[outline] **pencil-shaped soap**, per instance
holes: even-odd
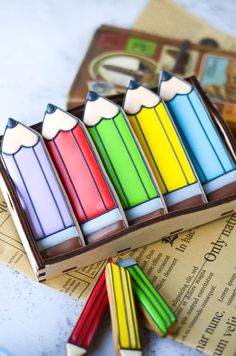
[[[92,145],[92,141],[83,123],[71,115],[49,103],[45,115],[42,130],[42,135],[67,194],[77,219],[81,226],[82,230],[87,242],[92,242],[100,238],[109,236],[127,227],[127,223],[124,214],[115,194],[111,190],[106,175],[98,161],[98,157]]]
[[[4,135],[2,143],[2,150],[1,154],[3,161],[16,189],[20,202],[36,240],[39,249],[44,257],[59,255],[79,247],[82,245],[82,237],[65,194],[61,187],[59,179],[56,175],[55,171],[40,135],[35,131],[12,119],[9,119]]]
[[[179,132],[200,180],[209,200],[217,199],[235,192],[236,186],[236,175],[235,164],[228,150],[222,140],[217,129],[202,100],[196,89],[189,83],[165,71],[160,75],[159,92],[161,98],[165,101]]]
[[[67,343],[66,347],[67,355],[70,356],[77,356],[82,355],[86,353],[95,333],[98,328],[103,316],[105,311],[108,306],[108,299],[106,286],[105,273],[105,266],[104,269],[96,283],[83,309],[79,319]]]
[[[158,95],[136,82],[130,81],[124,100],[124,109],[128,117],[130,123],[138,139],[147,158],[164,197],[169,210],[174,210],[184,208],[192,207],[206,202],[204,193],[188,157],[169,113],[164,104]]]
[[[119,266],[121,266],[127,269],[131,276],[132,286],[134,295],[143,314],[147,322],[150,326],[159,336],[163,337],[167,335],[171,330],[176,322],[176,318],[173,312],[166,302],[162,297],[154,286],[149,279],[145,273],[140,267],[135,260],[131,259],[127,259],[119,262]]]
[[[165,212],[163,200],[160,196],[157,185],[142,151],[134,135],[126,117],[120,106],[107,99],[101,97],[94,92],[89,92],[86,103],[83,121],[88,128],[90,134],[95,144],[110,178],[117,192],[126,214],[128,221],[137,222],[147,218],[157,216]]]
[[[141,355],[141,346],[137,319],[134,298],[131,285],[130,275],[126,269],[112,263],[108,263],[106,267],[106,282],[109,304],[111,314],[113,338],[116,352],[117,355]]]

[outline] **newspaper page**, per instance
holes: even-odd
[[[178,321],[172,337],[177,341],[210,355],[236,355],[235,341],[236,331],[236,263],[235,259],[236,243],[236,212],[234,214],[206,225],[188,231],[183,233],[119,256],[115,260],[132,257],[139,263],[157,288],[170,305],[178,317]],[[0,196],[0,261],[34,278],[34,276],[16,231],[4,200]],[[86,300],[104,265],[105,261],[70,272],[42,283],[81,300]]]
[[[163,296],[168,302],[177,316],[178,322],[173,334],[174,339],[209,355],[236,355],[236,346],[235,342],[236,330],[236,262],[235,258],[236,236],[236,213],[228,217],[186,232],[131,252],[127,255],[138,261]]]

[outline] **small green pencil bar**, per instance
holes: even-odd
[[[125,115],[121,107],[113,102],[98,95],[97,93],[90,91],[87,97],[83,120],[92,138],[99,153],[103,163],[119,197],[126,214],[128,221],[134,223],[150,218],[161,215],[167,211],[163,199],[160,195],[158,186],[141,149],[136,139]]]
[[[176,317],[171,309],[163,298],[151,282],[147,276],[137,263],[136,261],[131,258],[130,259],[126,259],[119,262],[118,265],[123,267],[127,269],[131,276],[131,280],[132,286],[133,291],[140,308],[143,313],[144,317],[151,328],[154,331],[160,336],[163,337],[167,335],[171,330],[176,322]]]

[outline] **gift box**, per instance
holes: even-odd
[[[174,236],[186,230],[209,222],[231,214],[236,210],[236,192],[232,194],[227,195],[223,198],[217,198],[213,201],[201,204],[201,205],[181,210],[173,211],[130,226],[120,232],[108,237],[102,238],[77,249],[54,257],[47,257],[43,258],[37,246],[35,238],[25,214],[21,207],[20,202],[12,181],[9,176],[1,160],[0,163],[0,186],[21,239],[34,272],[38,280],[42,281],[64,273],[102,260],[157,241],[169,237]],[[207,110],[215,124],[222,139],[229,151],[234,161],[236,161],[236,144],[232,135],[218,111],[212,104],[204,93],[195,77],[187,78],[198,92]],[[83,116],[84,105],[80,106],[70,110],[70,113],[79,118]],[[123,93],[112,97],[113,102],[121,104],[123,100]],[[37,131],[41,131],[42,122],[31,127]],[[50,219],[50,210],[45,201],[45,209],[48,209],[48,215]]]

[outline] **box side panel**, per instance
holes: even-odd
[[[17,230],[18,233],[22,242],[33,270],[36,275],[37,275],[38,271],[38,265],[31,248],[24,228],[23,227],[18,214],[14,203],[10,196],[8,189],[2,176],[1,174],[0,176],[0,185],[3,196],[7,204],[10,213]]]
[[[203,211],[198,211],[193,213],[177,216],[171,219],[161,221],[132,232],[106,244],[95,248],[89,251],[73,257],[64,261],[46,265],[46,274],[44,278],[51,278],[68,271],[69,270],[74,269],[98,262],[106,258],[111,257],[130,250],[161,240],[162,238],[177,234],[194,227],[199,226],[233,213],[236,209],[236,200],[216,206]]]

